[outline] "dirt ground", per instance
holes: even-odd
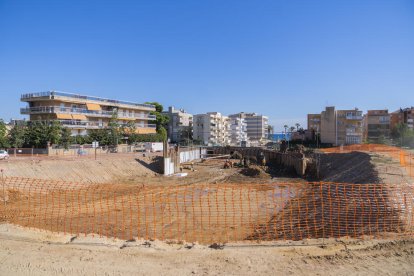
[[[165,177],[159,174],[161,167],[159,154],[148,154],[144,157],[142,153],[133,154],[111,154],[98,156],[97,160],[90,156],[78,158],[74,157],[48,157],[44,158],[34,157],[12,157],[8,160],[0,160],[0,167],[4,172],[4,176],[68,181],[82,183],[100,183],[133,184],[149,186],[163,186],[216,183],[228,183],[253,184],[264,183],[268,184],[279,183],[305,183],[306,181],[292,174],[279,170],[263,173],[257,177],[245,176],[239,168],[223,169],[224,160],[213,160],[194,164],[194,171],[185,169],[182,171],[188,173],[188,177]],[[321,176],[317,181],[349,183],[412,183],[413,180],[407,177],[407,172],[399,166],[399,162],[384,154],[354,152],[338,154],[321,154]]]
[[[23,230],[18,227],[5,224],[0,224],[0,275],[414,275],[414,241],[365,241],[348,239],[340,240],[309,240],[301,242],[248,244],[228,244],[223,247],[219,245],[214,248],[192,244],[169,245],[164,243],[147,241],[127,242],[118,240],[81,237],[28,230]]]
[[[73,159],[12,160],[0,163],[7,176],[29,177],[77,181],[86,184],[101,183],[116,184],[118,190],[102,209],[103,219],[101,223],[107,227],[100,232],[106,236],[120,237],[123,241],[96,237],[68,236],[24,229],[6,224],[0,224],[0,275],[53,275],[57,274],[100,275],[138,274],[153,275],[191,275],[195,274],[240,275],[255,274],[350,275],[414,275],[414,240],[390,239],[386,240],[318,239],[294,242],[274,241],[283,239],[278,232],[269,232],[269,225],[278,229],[286,227],[272,221],[280,221],[271,198],[277,193],[299,198],[294,190],[284,191],[286,182],[303,188],[307,180],[290,175],[283,170],[263,168],[251,171],[244,171],[239,168],[223,169],[223,160],[208,161],[194,165],[194,171],[184,169],[189,175],[185,177],[165,177],[158,174],[159,161],[157,156],[127,155],[104,156],[98,161],[89,158]],[[367,184],[374,185],[377,193],[382,190],[382,183],[402,185],[412,190],[413,180],[398,163],[385,155],[361,153],[323,155],[321,165],[321,181],[330,182]],[[132,233],[134,237],[151,237],[155,220],[151,220],[152,213],[173,211],[160,224],[161,234],[157,232],[157,238],[165,234],[162,229],[171,229],[171,237],[175,236],[174,229],[181,229],[184,239],[186,233],[182,228],[186,221],[194,225],[194,241],[198,235],[220,239],[223,225],[237,236],[242,222],[237,211],[247,210],[250,199],[243,191],[252,192],[244,187],[253,187],[257,208],[253,211],[259,215],[254,226],[239,232],[244,244],[227,243],[222,250],[192,244],[168,244],[151,240],[131,242],[125,242],[130,231],[127,227],[123,233],[116,228],[117,220],[130,221],[128,214],[136,214],[135,209],[140,210],[139,217],[147,219],[145,232]],[[45,200],[59,206],[67,201],[51,201],[42,195],[29,204],[23,214],[28,217],[15,217],[18,224],[61,231],[57,224],[63,222],[61,213],[42,209]],[[122,205],[132,202],[128,198],[136,193],[138,197],[142,187],[158,190],[169,186],[173,191],[201,186],[188,200],[193,203],[190,209],[185,203],[186,194],[178,193],[178,197],[184,199],[184,204],[170,206],[177,195],[153,192],[150,197],[161,203],[160,207],[148,202],[145,208],[133,205],[131,211],[116,215]],[[75,212],[68,225],[75,227],[91,224],[92,211],[95,212],[95,198],[102,203],[101,197],[96,194],[84,200],[82,195],[69,193],[68,206],[61,209]],[[295,220],[312,221],[303,216],[304,205],[297,204],[297,200],[291,200],[291,204],[281,204],[288,207],[290,216]],[[358,216],[363,220],[378,206],[378,201],[370,200]],[[290,238],[305,237],[305,224],[299,222],[291,232]],[[253,231],[260,238],[271,241],[258,243],[249,242],[247,237],[258,238],[247,231]],[[207,218],[201,214],[201,220],[196,216],[207,210],[214,220],[206,226]],[[134,229],[139,229],[140,220],[130,222]],[[244,204],[234,206],[234,194]],[[352,206],[362,199],[361,194],[356,194]],[[338,199],[338,208],[342,208],[346,199]],[[204,184],[211,189],[205,198]],[[413,227],[412,214],[405,212]],[[215,185],[226,188],[217,193]],[[331,190],[325,190],[324,195],[332,196]],[[391,217],[389,221],[399,221],[399,217]],[[227,221],[219,216],[228,213]],[[382,213],[387,210],[385,206],[377,211]],[[365,235],[372,228],[363,228]],[[349,190],[338,193],[349,195]],[[96,229],[92,228],[90,233],[96,233]],[[269,200],[269,205],[260,203]],[[315,232],[315,237],[319,237],[320,233]],[[363,192],[371,197],[371,192]],[[320,223],[315,220],[315,227]],[[390,202],[395,205],[401,202]]]

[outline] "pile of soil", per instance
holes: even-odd
[[[255,178],[266,178],[268,177],[267,173],[260,167],[258,166],[252,166],[248,168],[243,168],[240,172],[242,175]]]

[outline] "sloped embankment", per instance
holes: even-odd
[[[131,155],[126,156],[116,156],[98,157],[98,161],[89,158],[69,159],[51,159],[29,160],[30,159],[15,160],[0,163],[0,168],[4,169],[4,175],[8,176],[41,179],[69,181],[73,182],[92,183],[105,183],[127,178],[140,178],[148,176],[155,176],[154,168],[159,162],[152,157],[140,160],[136,159]]]
[[[344,153],[320,154],[320,181],[326,182],[347,183],[357,183],[361,184],[368,183],[379,183],[380,181],[378,173],[369,154],[361,152],[352,152],[348,153]]]
[[[267,240],[300,240],[304,238],[322,238],[351,236],[358,237],[365,235],[381,235],[386,232],[397,233],[406,233],[406,220],[407,214],[403,213],[413,208],[412,203],[401,199],[413,196],[412,190],[407,191],[401,184],[395,183],[391,185],[382,184],[380,176],[369,154],[360,152],[340,154],[321,154],[320,159],[320,175],[322,183],[310,183],[303,188],[298,196],[287,201],[284,207],[271,217],[267,223],[256,228],[254,232],[246,238],[256,240],[259,236]]]

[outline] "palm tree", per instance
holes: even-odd
[[[290,126],[290,132],[292,133],[295,129],[296,128],[292,126],[291,128]]]
[[[297,131],[299,131],[299,128],[300,124],[298,123],[295,124]]]
[[[285,133],[285,140],[286,138],[286,137],[288,125],[284,125]]]

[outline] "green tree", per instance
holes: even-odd
[[[25,147],[29,147],[44,148],[47,146],[48,138],[47,136],[48,132],[48,128],[46,124],[47,123],[33,121],[35,122],[29,122],[26,133],[25,134]]]
[[[62,126],[60,122],[58,121],[52,121],[48,124],[47,125],[47,142],[48,142],[52,145],[57,145],[61,142],[60,141],[62,134]]]
[[[3,120],[0,120],[0,148],[5,148],[9,147],[9,145],[7,137],[7,130],[6,125]]]
[[[191,141],[192,144],[193,142],[193,134],[191,126],[185,126],[187,127],[182,127],[180,133],[179,132],[180,137],[180,141],[182,141],[184,145],[189,145]]]
[[[162,142],[163,140],[163,139],[160,134],[138,134],[134,133],[129,136],[128,143],[130,144],[142,142]]]
[[[167,134],[167,130],[163,127],[161,126],[157,131],[157,132],[160,136],[162,139],[162,141],[166,141],[168,136]]]
[[[93,141],[97,141],[101,146],[111,145],[110,129],[97,129],[95,130],[90,130],[87,139],[93,142]],[[85,143],[85,137],[82,142]],[[83,143],[78,143],[81,144]]]
[[[86,144],[90,144],[95,140],[93,139],[92,138],[90,134],[88,135],[81,135],[71,136],[70,139],[70,144],[77,144],[81,145]],[[92,133],[96,130],[90,130],[89,133]]]
[[[407,124],[399,123],[401,124],[397,124],[391,132],[391,136],[394,140],[394,142],[398,144],[400,146],[405,146],[414,147],[414,130],[410,129]]]
[[[121,142],[121,130],[120,126],[118,122],[118,118],[117,113],[114,112],[108,124],[109,134],[108,140],[109,144],[109,145],[116,146]]]
[[[9,143],[11,147],[15,148],[19,148],[23,147],[25,143],[25,139],[27,126],[25,125],[15,125],[10,131],[8,137]]]
[[[38,122],[30,122],[27,127],[25,134],[25,145],[23,146],[30,147],[43,148],[47,147],[48,143],[55,144],[59,144],[61,137],[61,131],[62,127],[60,123],[56,121],[50,122]]]
[[[169,117],[166,115],[162,114],[163,110],[163,105],[162,105],[157,102],[146,102],[146,104],[149,104],[154,105],[156,110],[151,112],[150,114],[156,116],[156,120],[152,121],[151,122],[151,123],[156,124],[157,131],[159,134],[158,130],[162,127],[165,129],[167,128],[169,120]]]
[[[71,144],[71,132],[67,127],[63,127],[61,130],[61,134],[60,145],[64,147],[64,149],[68,149],[70,144]]]

